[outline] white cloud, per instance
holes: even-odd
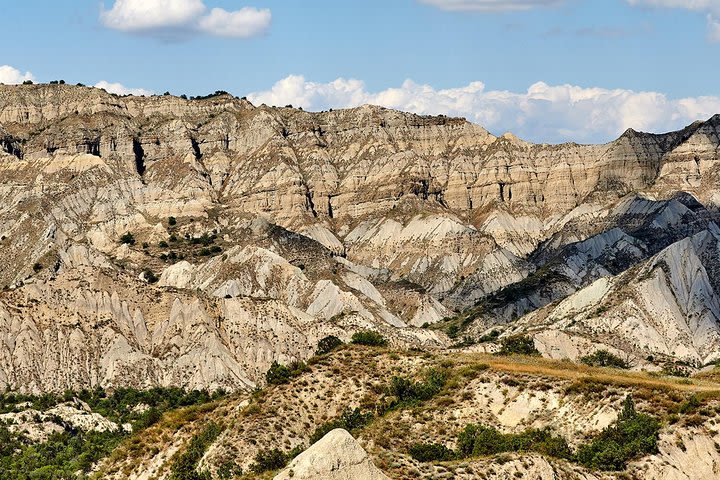
[[[418,0],[422,3],[438,7],[445,10],[458,11],[470,11],[491,12],[510,11],[525,10],[537,7],[551,6],[563,3],[564,0]]]
[[[25,81],[29,80],[34,81],[35,77],[28,71],[23,74],[20,70],[8,65],[0,65],[0,83],[7,84],[19,84]]]
[[[111,83],[103,80],[94,85],[97,88],[103,89],[110,93],[113,93],[119,95],[134,95],[139,96],[143,95],[148,96],[153,94],[153,92],[140,88],[130,88],[126,87],[120,83]]]
[[[720,42],[720,0],[626,0],[631,6],[644,6],[658,8],[676,8],[705,13],[707,14],[708,32],[708,40],[715,42]]]
[[[239,10],[230,12],[220,8],[214,8],[209,11],[203,0],[116,0],[110,10],[103,9],[100,14],[100,20],[108,28],[126,32],[154,35],[164,38],[180,38],[189,35],[203,33],[211,35],[229,37],[251,37],[262,33],[269,27],[271,20],[271,10],[246,7]]]
[[[208,33],[219,36],[232,37],[250,37],[258,35],[265,31],[270,24],[271,20],[271,12],[267,9],[259,10],[254,8],[246,7],[234,12],[229,12],[220,8],[213,8],[208,15],[200,18],[198,25],[201,30]]]
[[[678,129],[698,119],[705,119],[720,111],[720,97],[698,97],[672,100],[660,92],[638,92],[622,89],[587,88],[569,85],[551,85],[541,82],[531,85],[526,92],[513,92],[501,90],[487,90],[483,82],[474,82],[460,87],[440,90],[408,80],[399,87],[369,93],[361,80],[340,78],[330,83],[307,82],[304,77],[293,75],[279,81],[270,90],[249,94],[248,98],[257,105],[263,103],[280,106],[290,104],[310,110],[352,107],[364,104],[373,104],[421,114],[442,114],[464,117],[487,128],[497,134],[509,131],[529,140],[551,142],[573,141],[582,142],[606,142],[616,137],[628,128],[656,132]]]

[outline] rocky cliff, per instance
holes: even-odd
[[[498,137],[460,118],[418,116],[372,106],[317,113],[257,105],[224,93],[189,100],[173,97],[119,97],[97,89],[64,85],[0,86],[0,286],[0,387],[38,391],[92,386],[151,385],[246,389],[256,386],[273,360],[285,363],[311,356],[320,338],[332,334],[346,340],[358,329],[379,330],[398,346],[440,349],[457,342],[458,331],[440,328],[459,315],[461,336],[478,339],[486,329],[510,324],[595,282],[631,282],[632,269],[677,244],[679,249],[713,235],[717,219],[720,115],[665,135],[629,131],[606,145],[532,145],[509,134]],[[662,332],[688,315],[686,302],[676,315],[656,317],[657,302],[642,307],[646,313],[614,343],[601,340],[605,326],[574,332],[545,315],[521,320],[536,335],[556,331],[581,338],[581,353],[609,343],[643,359],[653,352],[699,363],[714,359],[717,299],[711,278],[718,251],[700,246],[697,263],[678,263],[652,294],[672,303],[684,287],[696,297],[702,284],[706,299],[691,308],[703,334],[660,336],[645,344],[633,340],[632,333],[654,321],[653,331]],[[707,283],[696,264],[704,265]]]

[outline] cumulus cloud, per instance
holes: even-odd
[[[103,80],[94,85],[97,88],[103,89],[110,93],[113,93],[119,95],[134,95],[139,96],[143,95],[148,96],[153,94],[153,92],[140,88],[130,88],[126,87],[120,83],[111,83]]]
[[[260,10],[254,8],[246,7],[234,12],[229,12],[220,8],[213,8],[208,15],[200,18],[198,25],[199,29],[205,32],[215,35],[229,37],[248,37],[255,36],[263,32],[269,25],[271,21],[271,11],[266,9]]]
[[[720,0],[626,0],[631,6],[644,6],[658,8],[676,8],[689,10],[704,13],[706,13],[708,26],[708,40],[715,42],[720,42]]]
[[[570,85],[549,85],[543,82],[534,83],[524,92],[513,92],[502,90],[488,90],[483,82],[473,82],[467,85],[448,89],[437,89],[407,80],[399,87],[371,93],[360,80],[340,78],[328,83],[308,82],[303,76],[293,75],[279,81],[266,91],[252,93],[247,97],[254,103],[282,106],[289,104],[311,110],[352,107],[364,104],[374,104],[420,114],[442,114],[465,117],[497,134],[510,131],[524,138],[537,142],[606,142],[616,137],[628,128],[656,132],[678,129],[698,119],[705,119],[720,111],[720,97],[702,97],[671,99],[659,92],[639,92],[621,89],[587,88]]]
[[[34,82],[35,78],[32,73],[28,72],[23,73],[19,70],[9,65],[2,65],[0,68],[0,83],[7,84],[19,84],[25,81],[30,80]]]
[[[202,0],[116,0],[110,10],[101,9],[100,20],[106,27],[124,32],[154,35],[163,38],[179,38],[201,33],[218,36],[244,38],[261,34],[269,27],[271,20],[271,10],[246,7],[236,11],[227,11],[221,8],[208,9]]]
[[[510,11],[525,10],[537,7],[550,6],[563,3],[564,0],[418,0],[422,3],[438,7],[445,10],[458,11],[469,11],[492,12]]]

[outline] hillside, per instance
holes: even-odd
[[[662,135],[629,130],[607,145],[534,145],[507,133],[499,137],[464,119],[415,115],[373,106],[323,112],[256,105],[223,92],[197,98],[117,96],[95,88],[58,84],[0,86],[0,390],[0,465],[10,478],[168,479],[293,478],[414,478],[665,479],[689,480],[720,477],[718,414],[720,343],[720,162],[720,115]]]
[[[94,88],[63,85],[0,86],[0,237],[4,254],[0,268],[0,337],[0,386],[31,392],[100,386],[183,386],[189,388],[253,389],[273,361],[285,363],[310,357],[319,339],[332,333],[346,340],[358,329],[377,329],[398,345],[440,350],[460,340],[472,345],[488,331],[564,298],[602,278],[611,278],[641,264],[668,246],[715,228],[719,116],[664,135],[628,131],[608,145],[533,145],[509,135],[497,137],[463,119],[418,116],[371,106],[320,113],[253,105],[224,93],[187,100],[175,97],[119,97]],[[627,351],[643,359],[660,352],[696,366],[714,359],[712,334],[678,337],[672,349],[642,344]],[[572,346],[582,355],[605,343],[591,330]],[[613,344],[622,350],[633,341],[624,337]],[[707,249],[705,264],[717,254]]]
[[[349,430],[367,452],[371,461],[391,479],[437,478],[536,478],[540,479],[713,478],[719,474],[716,424],[720,385],[709,380],[697,379],[682,381],[669,377],[582,366],[530,357],[499,357],[480,354],[436,355],[354,346],[312,359],[307,370],[285,384],[269,387],[248,397],[228,398],[192,420],[178,423],[177,416],[169,416],[144,433],[125,442],[99,469],[100,478],[177,478],[180,459],[192,439],[202,435],[208,424],[219,424],[221,432],[195,456],[199,471],[210,471],[224,479],[226,471],[244,478],[273,478],[288,459],[272,464],[268,471],[258,473],[258,458],[270,458],[273,450],[294,456],[337,426]],[[627,395],[634,399],[637,411],[657,419],[661,424],[656,451],[632,458],[620,472],[586,466],[574,457],[559,458],[562,449],[479,454],[460,459],[420,461],[413,458],[412,447],[419,444],[441,444],[450,449],[461,448],[456,437],[469,424],[483,425],[509,435],[548,428],[558,439],[562,438],[570,452],[578,452],[618,419]],[[427,385],[429,371],[442,373],[443,384],[425,396],[397,397],[402,379]],[[312,450],[323,449],[319,459],[342,455],[342,440],[328,441]],[[300,458],[288,468],[304,464]],[[274,478],[288,478],[288,470]]]

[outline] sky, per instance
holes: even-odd
[[[291,105],[313,111],[349,107],[370,103],[417,113],[463,116],[498,135],[508,131],[533,142],[603,143],[612,140],[628,128],[656,132],[673,130],[720,112],[720,0],[252,0],[30,0],[4,2],[0,45],[0,83],[43,82],[58,80],[96,86],[115,93],[203,95],[221,89],[250,99],[254,104]]]

